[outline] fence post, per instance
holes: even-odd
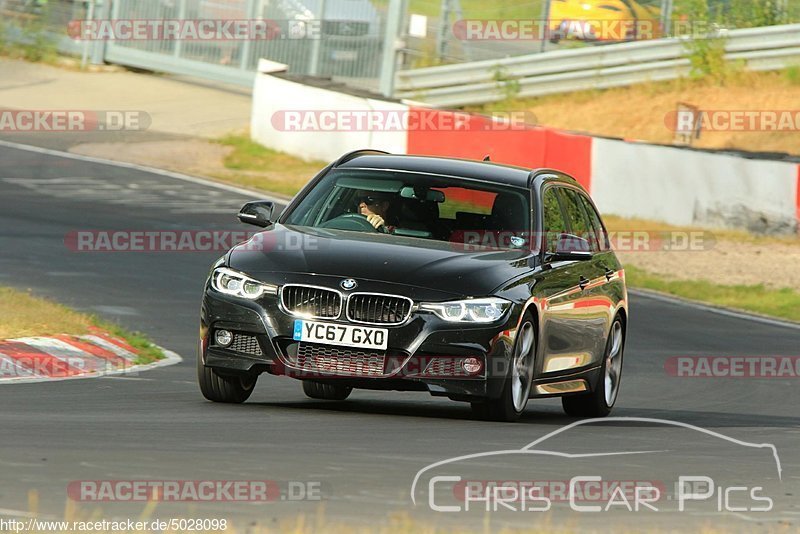
[[[319,62],[322,43],[324,34],[323,27],[324,26],[325,0],[320,0],[318,20],[319,24],[319,34],[316,38],[312,40],[312,47],[308,74],[311,76],[317,76],[319,69]],[[309,35],[307,31],[307,36]]]
[[[672,30],[671,28],[673,5],[673,0],[662,0],[661,7],[661,17],[662,21],[663,37],[666,37],[670,35]]]
[[[403,28],[403,22],[405,17],[406,9],[405,0],[390,0],[387,16],[386,30],[383,47],[379,87],[380,92],[383,96],[390,97],[394,94],[395,74],[398,66],[400,49],[399,42]]]
[[[255,33],[252,33],[244,42],[241,46],[240,69],[247,70],[251,52],[251,42],[254,37]],[[255,0],[247,0],[246,4],[247,6],[247,13],[249,26],[252,30],[255,21],[258,17],[259,14],[256,13],[256,4]]]
[[[179,0],[178,9],[178,13],[177,18],[182,21],[186,19],[186,0]],[[181,56],[182,48],[182,39],[176,39],[174,43],[173,54],[177,59]]]
[[[550,18],[550,0],[545,0],[542,6],[541,24],[543,25],[542,31],[540,33],[540,53],[546,52],[547,40],[549,39],[551,31]]]
[[[106,39],[95,40],[92,49],[90,62],[95,65],[101,65],[104,61],[106,46]],[[95,7],[94,18],[97,20],[104,20],[110,18],[110,0],[95,0]]]
[[[89,57],[90,49],[93,45],[91,41],[84,39],[82,44],[81,69],[85,68]],[[88,0],[87,12],[86,16],[86,20],[94,20],[95,0]]]

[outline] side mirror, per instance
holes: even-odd
[[[591,250],[590,242],[586,239],[575,235],[562,233],[559,238],[556,244],[556,252],[548,254],[548,258],[552,261],[578,261],[591,259],[593,254]]]
[[[249,202],[243,205],[238,214],[238,219],[243,223],[250,224],[261,227],[269,226],[272,222],[271,219],[274,207],[274,203],[270,201],[258,200]]]

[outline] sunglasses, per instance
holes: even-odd
[[[386,199],[380,197],[370,196],[362,196],[358,198],[359,202],[363,202],[367,205],[375,205],[386,200]]]

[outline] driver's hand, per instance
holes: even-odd
[[[385,222],[383,218],[379,215],[375,214],[370,214],[366,216],[368,221],[374,228],[378,229],[384,226]]]

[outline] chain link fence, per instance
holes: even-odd
[[[0,0],[0,49],[12,42],[22,46],[27,59],[40,60],[42,55],[58,49],[95,62],[109,61],[147,69],[200,76],[216,80],[250,84],[260,57],[287,64],[292,74],[326,77],[354,86],[390,94],[394,68],[404,70],[443,64],[503,58],[567,48],[593,46],[645,37],[627,33],[619,39],[607,39],[586,21],[650,21],[656,29],[652,38],[684,33],[688,22],[703,21],[709,29],[715,30],[800,22],[800,0],[495,0],[303,0]],[[89,18],[95,21],[183,21],[187,23],[207,21],[268,21],[272,32],[268,39],[181,39],[151,35],[142,39],[123,39],[118,36],[90,39],[81,31],[75,36],[74,25]],[[509,21],[537,23],[547,31],[533,38],[469,38],[464,35],[465,24],[470,21],[485,29]],[[397,28],[398,39],[386,39]]]
[[[208,65],[208,77],[216,80],[249,83],[261,57],[287,65],[290,74],[328,77],[358,87],[377,89],[385,30],[385,10],[367,0],[110,0],[92,0],[85,2],[58,0],[0,0],[1,24],[0,41],[11,42],[23,47],[58,48],[63,52],[89,55],[97,62],[107,60],[136,67],[177,73],[202,72],[202,65]],[[166,37],[164,30],[148,32],[145,38],[130,37],[129,32],[120,32],[138,23],[177,22],[181,31],[213,21],[217,38]],[[227,21],[255,24],[262,22],[269,31],[255,38],[241,38],[219,33]]]
[[[714,33],[732,29],[800,22],[800,0],[508,0],[493,2],[481,0],[409,0],[403,67],[407,69],[472,61],[498,59],[559,49],[598,46],[620,42],[704,32]],[[612,35],[603,34],[603,28],[625,28],[627,24],[629,31],[611,31]],[[638,28],[649,28],[648,32],[636,33]],[[477,28],[473,35],[466,30],[471,27]]]

